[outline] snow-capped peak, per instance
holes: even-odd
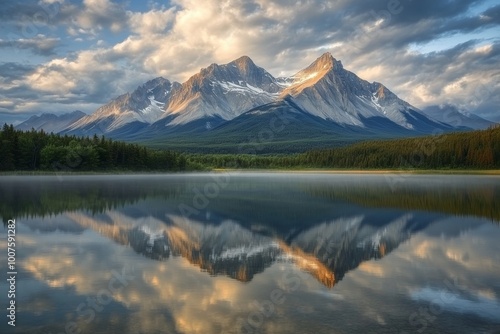
[[[313,86],[326,75],[332,71],[337,65],[337,68],[342,68],[341,63],[336,61],[330,53],[326,53],[317,59],[309,66],[303,70],[300,71],[291,77],[293,80],[291,84],[281,93],[281,96],[291,95],[294,96],[298,94],[308,87]]]
[[[400,99],[385,86],[377,82],[369,83],[344,68],[341,62],[326,52],[304,69],[289,77],[277,79],[264,69],[256,65],[247,55],[223,65],[214,64],[202,69],[182,84],[159,77],[147,82],[132,92],[124,94],[100,108],[93,114],[79,119],[69,127],[67,132],[87,129],[79,134],[97,133],[96,127],[103,133],[109,133],[135,121],[139,127],[152,125],[157,129],[199,121],[201,125],[214,121],[219,122],[230,121],[248,111],[254,110],[253,115],[261,115],[259,108],[275,102],[282,102],[288,97],[298,109],[328,122],[332,122],[342,126],[355,126],[362,130],[370,126],[393,127],[415,130],[419,128],[428,133],[430,127],[439,127],[443,125],[429,118],[416,108]],[[211,122],[205,129],[213,127]]]
[[[173,97],[166,109],[165,117],[174,116],[168,125],[184,124],[196,120],[211,117],[219,117],[226,120],[233,119],[244,112],[257,106],[272,102],[282,89],[273,76],[262,68],[257,66],[249,57],[244,56],[224,65],[212,64],[187,80]]]

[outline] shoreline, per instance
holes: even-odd
[[[176,171],[167,171],[163,172],[159,171],[97,171],[75,172],[28,171],[1,172],[0,177],[5,176],[54,176],[58,175],[65,176],[76,176],[115,175],[163,175],[170,174],[177,175],[186,174],[184,175],[203,173],[209,173],[213,172],[218,173],[228,172],[249,173],[275,173],[279,174],[284,173],[309,174],[373,174],[371,175],[396,174],[435,175],[489,175],[493,176],[500,175],[500,170],[464,170],[460,169],[426,170],[416,170],[386,169],[374,170],[352,169],[233,169],[215,168],[208,170]]]
[[[373,170],[351,169],[225,169],[218,168],[211,170],[215,172],[248,172],[283,173],[312,174],[417,174],[440,175],[500,175],[500,170],[405,170],[395,169],[393,170],[389,169]]]

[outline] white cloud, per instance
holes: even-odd
[[[124,21],[120,22],[118,19],[124,16],[124,9],[119,5],[108,0],[83,0],[84,7],[83,11],[76,18],[76,23],[82,28],[87,30],[98,29],[102,29],[103,25],[109,25],[110,29],[115,32],[121,30],[123,27]]]
[[[79,53],[75,60],[71,60],[67,58],[55,59],[45,65],[40,67],[33,73],[27,77],[27,83],[33,88],[41,91],[53,93],[68,93],[75,89],[87,90],[90,94],[92,86],[85,85],[86,81],[95,80],[100,74],[112,71],[116,69],[116,65],[110,62],[99,61],[100,51],[84,51]]]
[[[148,12],[144,13],[139,13],[127,12],[129,19],[129,24],[131,31],[140,35],[147,36],[153,35],[155,34],[164,33],[167,28],[175,19],[175,15],[174,8],[166,10],[152,10]]]

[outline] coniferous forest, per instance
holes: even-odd
[[[291,169],[305,168],[346,169],[500,169],[500,127],[493,127],[487,130],[455,133],[407,139],[362,142],[344,147],[308,151],[300,154],[278,155],[224,154],[186,154],[174,151],[155,150],[136,144],[126,143],[95,136],[91,138],[56,135],[34,130],[26,132],[15,130],[12,125],[4,125],[0,132],[0,171],[179,171],[201,169],[228,168]]]
[[[147,171],[151,170],[160,171],[180,171],[186,169],[186,158],[177,152],[152,150],[142,146],[116,141],[102,137],[82,138],[71,136],[62,136],[33,130],[26,132],[15,130],[12,125],[5,124],[0,132],[0,171],[32,171],[36,170],[61,172],[72,171],[111,171],[116,170]]]
[[[265,156],[253,155],[209,155],[205,154],[189,155],[188,164],[197,164],[211,168],[261,168],[265,169],[284,168],[366,169],[500,169],[500,126],[485,130],[469,132],[452,133],[440,135],[405,139],[360,142],[349,146],[329,149],[312,150],[301,154]]]
[[[414,168],[437,169],[445,168],[456,169],[491,169],[500,167],[500,127],[481,131],[465,132],[398,140],[365,142],[341,149],[322,150],[307,152],[304,157],[307,164],[319,167],[355,168]]]

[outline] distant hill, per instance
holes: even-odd
[[[431,106],[427,107],[422,110],[425,114],[434,119],[444,123],[452,125],[456,127],[463,126],[470,128],[479,130],[487,128],[495,123],[482,118],[478,116],[464,111],[460,111],[457,107],[449,104],[439,105]]]
[[[69,113],[58,115],[47,113],[45,113],[39,116],[32,116],[27,120],[19,124],[14,128],[24,131],[28,131],[32,129],[39,130],[43,129],[47,133],[53,132],[54,133],[59,133],[70,125],[87,115],[81,111],[77,110]]]

